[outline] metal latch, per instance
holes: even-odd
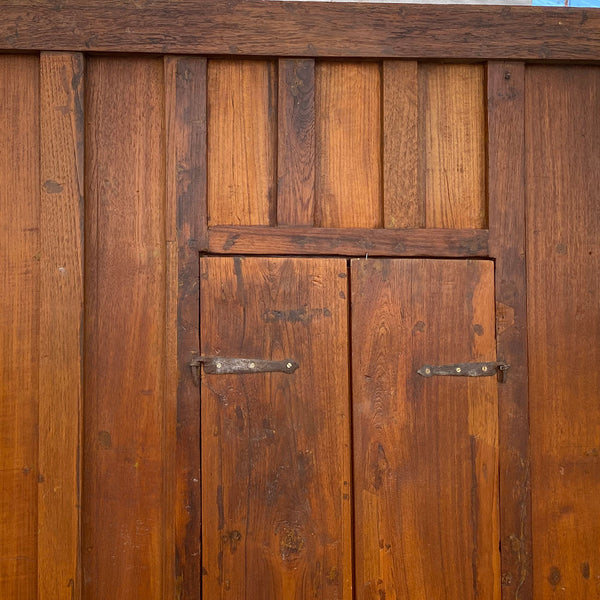
[[[510,367],[508,364],[499,362],[482,362],[478,363],[463,363],[437,366],[425,365],[416,372],[424,377],[441,376],[483,377],[497,375],[500,382],[503,383],[506,377],[506,372]]]
[[[201,356],[192,360],[190,364],[194,378],[197,383],[200,366],[204,365],[204,372],[208,374],[238,374],[279,372],[290,374],[294,373],[299,367],[298,363],[291,359],[285,359],[276,361],[257,359],[214,357],[209,357]]]

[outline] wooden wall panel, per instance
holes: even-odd
[[[0,290],[0,429],[0,577],[0,597],[15,600],[37,599],[37,498],[38,476],[37,428],[38,408],[38,360],[40,277],[39,190],[39,59],[33,56],[0,56]]]
[[[84,62],[81,54],[43,53],[40,62],[41,102],[40,107],[41,159],[41,299],[39,369],[39,516],[38,566],[39,599],[52,600],[80,598],[80,485],[82,403],[83,399],[82,358],[84,292],[83,287],[83,220],[84,216],[83,149],[84,140],[83,85]]]
[[[362,62],[358,63],[322,62],[317,64],[316,75],[316,139],[317,161],[316,198],[316,225],[322,227],[380,227],[382,222],[381,205],[381,148],[381,101],[380,66],[375,63]]]
[[[320,599],[339,598],[352,599],[350,441],[348,359],[348,294],[346,260],[334,259],[206,257],[201,259],[201,346],[203,355],[274,359],[292,358],[301,365],[294,374],[202,375],[203,557],[203,598]]]
[[[419,66],[419,101],[420,121],[419,143],[421,156],[420,176],[422,180],[421,190],[424,195],[427,227],[462,228],[487,228],[485,137],[484,69],[482,65],[453,65],[424,63]]]
[[[208,67],[208,212],[210,225],[266,225],[275,223],[276,213],[276,143],[277,107],[275,63],[267,61],[237,60],[210,60]]]
[[[596,67],[568,66],[529,66],[526,72],[526,107],[527,253],[530,393],[532,468],[534,598],[575,598],[582,600],[597,598],[600,582],[600,450],[600,277],[600,220],[598,150],[600,143],[600,69]]]
[[[493,263],[489,261],[451,261],[370,259],[352,260],[352,343],[356,572],[357,597],[368,599],[392,598],[399,599],[498,599],[500,595],[498,520],[497,378],[422,377],[415,372],[422,366],[495,360]]]
[[[163,63],[161,59],[133,58],[90,58],[87,67],[86,92],[86,208],[85,280],[86,292],[85,329],[85,398],[83,482],[83,547],[84,595],[86,599],[126,598],[163,599],[163,552],[171,551],[163,546],[163,424],[165,375],[165,197],[164,106]]]

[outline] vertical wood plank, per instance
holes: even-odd
[[[533,573],[534,599],[573,598],[586,600],[598,597],[600,570],[600,471],[599,467],[600,413],[600,277],[600,221],[598,151],[600,143],[600,123],[597,117],[600,106],[600,68],[577,66],[528,66],[525,79],[525,124],[527,203],[527,247],[529,387],[531,430],[533,520]]]
[[[210,60],[208,66],[208,212],[210,225],[265,225],[274,224],[276,219],[276,146],[277,104],[275,63],[268,61],[242,60]]]
[[[278,109],[279,113],[278,134],[277,224],[282,225],[314,225],[315,163],[315,61],[311,59],[279,59]]]
[[[418,149],[418,67],[416,61],[384,60],[382,74],[383,96],[383,194],[384,228],[413,228],[423,227],[425,223],[424,196],[419,194],[418,185],[419,154]]]
[[[165,365],[165,264],[164,177],[165,171],[163,62],[157,58],[89,58],[86,83],[86,221],[85,270],[86,301],[85,314],[85,413],[84,417],[83,540],[84,598],[89,599],[126,598],[162,599],[163,555],[164,551],[162,514]]]
[[[84,60],[81,54],[59,53],[43,53],[40,58],[41,206],[41,279],[39,415],[39,493],[38,586],[40,599],[71,599],[80,597],[80,499],[81,429],[83,390],[82,370],[83,308],[83,173],[84,117],[83,110]]]
[[[380,227],[382,222],[381,205],[381,116],[380,65],[367,62],[357,63],[322,62],[316,65],[316,138],[317,160],[316,199],[316,225],[320,227]]]
[[[352,261],[352,336],[353,354],[353,404],[356,560],[356,589],[359,597],[367,599],[393,598],[496,599],[500,598],[497,479],[497,399],[495,378],[434,377],[426,379],[415,373],[422,365],[495,360],[493,263],[489,261],[360,259]]]
[[[0,583],[0,597],[21,600],[37,599],[37,500],[38,454],[37,450],[39,303],[39,266],[40,254],[39,221],[39,63],[38,57],[5,55],[0,57],[0,290],[0,435]]]
[[[498,358],[511,366],[506,382],[498,387],[499,408],[502,588],[503,599],[526,599],[532,597],[531,547],[531,507],[527,357],[526,282],[525,251],[524,106],[524,67],[523,63],[489,62],[487,71],[488,166],[490,253],[496,260],[495,282],[496,296],[496,329]]]
[[[419,68],[419,110],[423,115],[421,130],[422,157],[421,172],[426,213],[426,226],[448,228],[487,228],[486,189],[484,71],[483,65],[421,64]]]
[[[201,347],[203,355],[295,360],[301,365],[295,374],[202,375],[203,557],[203,593],[205,598],[318,599],[352,598],[350,442],[349,414],[347,281],[346,262],[342,259],[247,258],[212,257],[201,259]]]
[[[165,440],[167,451],[165,462],[165,515],[169,529],[171,514],[174,528],[174,554],[167,553],[169,569],[165,573],[165,580],[175,573],[176,597],[188,599],[199,598],[201,574],[200,545],[200,431],[199,390],[192,380],[189,364],[191,359],[199,354],[199,262],[198,246],[203,247],[206,228],[206,59],[189,57],[165,57],[167,162],[166,184],[167,188],[166,221],[167,241],[167,390]]]

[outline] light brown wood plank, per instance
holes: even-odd
[[[600,221],[598,151],[600,140],[600,123],[597,118],[600,101],[600,69],[587,67],[531,67],[526,70],[526,116],[527,245],[529,389],[531,428],[533,521],[533,577],[535,599],[574,598],[586,600],[598,597],[600,570],[600,457],[600,307]]]
[[[208,216],[210,225],[267,225],[275,222],[276,135],[277,108],[275,63],[268,61],[240,60],[210,60],[208,66]]]
[[[158,58],[89,58],[86,82],[86,216],[85,273],[86,299],[85,322],[86,326],[83,505],[83,548],[84,594],[85,599],[128,598],[162,599],[163,545],[162,499],[165,368],[165,264],[164,177],[165,171],[163,62]]]
[[[315,61],[311,59],[281,59],[278,63],[279,70],[278,103],[279,116],[278,127],[278,169],[277,192],[277,224],[282,225],[314,225],[315,167]]]
[[[346,262],[340,259],[260,258],[214,257],[201,259],[201,346],[203,355],[295,360],[301,365],[295,374],[202,375],[203,559],[203,598],[319,599],[352,598],[350,442],[348,365],[348,298]]]
[[[503,599],[532,598],[531,539],[531,504],[527,359],[525,237],[524,65],[520,63],[502,62],[489,62],[487,72],[487,108],[489,151],[488,172],[490,236],[490,255],[495,258],[496,314],[497,349],[499,358],[512,366],[506,382],[498,387],[500,452],[500,486],[502,582]]]
[[[0,566],[0,597],[15,600],[37,599],[37,515],[38,459],[37,444],[39,325],[39,270],[40,252],[39,219],[39,64],[37,56],[0,56],[0,290],[0,429]]]
[[[482,65],[421,64],[419,68],[419,110],[423,115],[421,122],[420,140],[422,157],[420,168],[425,206],[427,227],[467,228],[483,228],[487,227],[485,135],[484,70]]]
[[[418,184],[418,74],[416,61],[395,61],[385,60],[383,64],[382,75],[383,97],[383,192],[384,224],[385,228],[408,228],[423,227],[425,222],[424,197],[419,195]]]
[[[495,360],[493,263],[489,261],[459,261],[360,259],[352,260],[352,338],[353,402],[356,562],[356,590],[361,598],[460,599],[500,598],[497,479],[498,459],[496,378],[422,377],[415,372],[422,366]]]
[[[166,552],[165,586],[176,582],[176,594],[181,598],[197,598],[200,590],[201,569],[200,552],[200,454],[199,389],[194,383],[189,365],[191,359],[199,354],[199,278],[198,246],[203,247],[206,229],[206,59],[193,57],[165,57],[167,147],[166,202],[167,260],[167,310],[166,381],[167,395],[164,436],[166,449],[164,486],[166,534],[174,536],[174,542],[167,546],[173,549]]]
[[[379,64],[366,62],[358,63],[322,62],[316,66],[316,142],[317,156],[316,205],[315,224],[320,227],[381,227],[381,179],[380,174],[381,114],[380,69]]]
[[[80,573],[81,433],[83,393],[83,259],[84,171],[83,154],[84,138],[83,89],[84,60],[81,54],[57,53],[42,53],[40,60],[41,204],[41,301],[39,370],[39,495],[38,582],[40,599],[54,600],[80,598]]]

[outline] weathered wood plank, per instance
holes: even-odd
[[[208,66],[208,216],[210,225],[267,225],[276,221],[276,137],[277,108],[275,63],[270,61],[238,60],[210,60]]]
[[[427,227],[467,228],[483,228],[487,227],[485,135],[484,69],[482,65],[421,64],[419,68],[419,110],[423,115],[419,140],[422,150],[422,161],[420,166],[422,182],[421,189],[424,198]]]
[[[389,228],[414,228],[423,227],[425,223],[424,196],[419,194],[418,185],[419,162],[418,139],[418,77],[416,61],[395,61],[385,60],[383,64],[382,74],[383,84],[383,193],[384,227]]]
[[[42,53],[40,61],[41,209],[40,237],[42,250],[40,262],[41,272],[39,415],[38,580],[38,598],[43,599],[70,600],[80,597],[81,428],[83,415],[83,262],[84,168],[83,157],[84,137],[83,90],[84,60],[82,54]]]
[[[339,259],[205,257],[201,259],[201,346],[203,355],[278,360],[291,357],[301,365],[295,373],[202,375],[203,557],[203,598],[319,599],[352,598],[349,387],[348,374],[348,294],[346,261]]]
[[[167,289],[167,322],[166,373],[167,397],[164,434],[167,453],[165,460],[165,519],[168,530],[174,526],[174,553],[167,552],[166,580],[175,576],[177,598],[199,598],[201,574],[200,537],[201,514],[200,499],[200,453],[199,390],[192,380],[189,361],[199,354],[199,278],[198,247],[204,248],[206,243],[206,59],[193,57],[166,57],[165,61],[166,133],[167,171],[166,175]]]
[[[277,224],[282,225],[314,225],[315,171],[315,62],[311,59],[281,59],[278,63],[279,67],[278,106],[279,113],[278,126],[278,169],[277,192]]]
[[[100,0],[88,0],[84,6],[77,0],[64,0],[59,4],[45,0],[37,0],[34,10],[30,2],[5,6],[0,24],[0,48],[4,49],[139,52],[230,55],[364,57],[450,59],[585,60],[598,61],[600,54],[600,14],[595,10],[510,6],[454,6],[318,3],[261,1],[256,0],[227,4],[218,0],[192,1],[149,0],[142,4]]]
[[[317,163],[315,224],[320,227],[379,227],[381,223],[381,179],[380,175],[381,157],[381,109],[380,70],[379,65],[367,62],[355,63],[319,62],[316,71],[316,141]]]
[[[38,401],[39,313],[40,288],[39,177],[39,59],[33,56],[0,56],[0,290],[0,429],[0,584],[0,597],[18,600],[32,600],[37,598],[37,575]]]
[[[527,357],[525,237],[524,65],[520,63],[494,62],[488,64],[487,75],[488,164],[490,255],[495,258],[496,326],[498,358],[512,366],[506,382],[498,388],[500,453],[500,489],[502,581],[502,598],[514,600],[532,598],[531,531],[531,507]]]
[[[533,534],[533,574],[534,598],[575,598],[586,600],[598,597],[600,569],[600,484],[599,453],[600,425],[600,254],[600,220],[598,150],[600,143],[600,122],[597,117],[600,100],[600,69],[593,67],[547,67],[529,66],[525,78],[525,131],[527,198],[527,249],[529,390],[532,462]]]
[[[347,256],[416,256],[451,257],[488,256],[488,230],[418,229],[392,230],[387,229],[284,227],[279,228],[261,227],[222,227],[209,228],[208,237],[209,252],[231,254],[298,254],[302,253]]]
[[[422,366],[495,360],[493,265],[492,261],[459,261],[360,259],[352,261],[352,346],[361,350],[352,353],[356,583],[361,599],[395,598],[500,599],[498,524],[497,381],[492,377],[422,377],[415,372]]]
[[[162,59],[91,57],[87,62],[86,93],[86,175],[85,280],[86,296],[85,319],[85,411],[84,418],[83,541],[84,597],[88,599],[125,598],[163,599],[163,552],[171,551],[163,544],[163,447],[165,387],[165,220],[164,76]]]

